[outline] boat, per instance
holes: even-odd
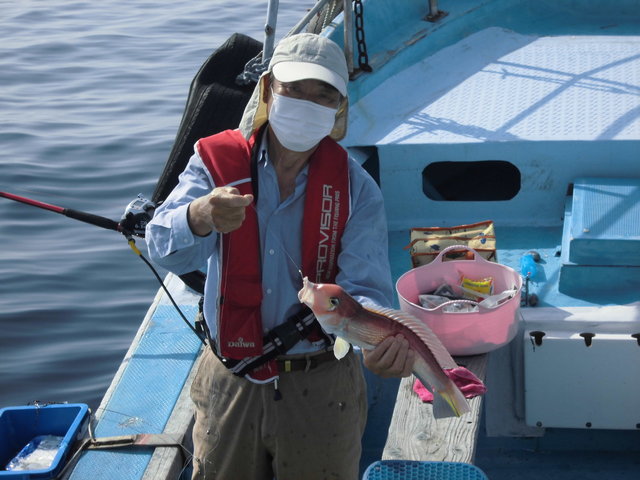
[[[310,31],[330,37],[344,48],[351,67],[349,129],[342,143],[377,181],[383,193],[389,226],[389,251],[394,281],[413,268],[408,247],[411,229],[464,226],[491,220],[495,228],[497,261],[523,275],[522,304],[516,314],[516,328],[506,345],[455,359],[485,379],[489,392],[471,400],[472,412],[458,419],[434,421],[431,410],[412,392],[412,379],[383,380],[367,373],[370,413],[363,443],[362,476],[408,465],[461,467],[473,465],[489,479],[637,479],[640,452],[640,152],[640,3],[636,0],[368,0],[349,2],[320,0],[291,32]],[[181,278],[170,274],[166,279],[168,293],[160,289],[90,426],[98,447],[101,439],[121,437],[119,448],[95,448],[80,452],[62,473],[64,479],[189,479],[189,429],[192,416],[188,390],[203,343],[182,321],[174,302],[189,320],[196,316],[204,272],[195,272]],[[270,1],[264,43],[237,33],[211,55],[194,80],[176,140],[151,201],[160,203],[174,185],[196,139],[237,125],[258,71],[273,49],[272,27],[277,18],[277,1]],[[535,275],[521,270],[525,258],[535,258]],[[441,471],[439,478],[455,478]]]

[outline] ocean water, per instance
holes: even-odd
[[[90,1],[45,0],[0,1],[0,190],[67,208],[77,209],[118,220],[129,202],[139,193],[150,197],[170,151],[179,124],[191,80],[204,60],[235,31],[263,40],[267,1],[216,0]],[[38,402],[84,402],[95,408],[107,388],[159,287],[145,263],[132,253],[122,235],[43,210],[0,198],[0,407]],[[281,38],[315,1],[281,0],[276,38]],[[145,251],[143,239],[136,242]]]

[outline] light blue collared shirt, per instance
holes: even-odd
[[[260,234],[263,298],[261,309],[264,333],[286,320],[300,308],[297,293],[303,285],[300,273],[301,255],[302,223],[308,168],[304,168],[297,176],[294,193],[281,203],[276,173],[263,140],[261,147],[262,154],[258,163],[258,195],[257,210]],[[213,338],[217,336],[217,300],[219,283],[220,261],[217,245],[219,234],[213,233],[205,237],[196,236],[191,231],[187,221],[187,208],[191,201],[210,192],[215,186],[197,151],[179,178],[179,183],[156,212],[146,231],[146,239],[150,258],[156,263],[178,275],[206,267],[208,272],[205,288],[204,315]],[[382,194],[372,178],[356,161],[350,158],[349,162],[351,213],[343,234],[338,262],[339,272],[335,281],[362,304],[392,306],[393,291],[388,256],[388,237]],[[289,353],[301,353],[318,350],[318,346],[304,340],[294,347]]]

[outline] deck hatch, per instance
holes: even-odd
[[[569,260],[574,263],[584,265],[640,266],[640,178],[613,179],[601,178],[583,178],[575,181],[569,245]]]

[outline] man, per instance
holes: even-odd
[[[348,73],[343,51],[329,39],[311,34],[299,34],[281,40],[247,107],[240,130],[228,131],[201,140],[179,183],[155,215],[146,232],[151,259],[177,274],[195,270],[208,263],[203,310],[212,346],[205,351],[190,393],[195,406],[194,449],[194,479],[272,480],[356,479],[366,416],[366,389],[359,358],[352,352],[339,362],[332,356],[330,341],[318,327],[310,326],[288,351],[255,365],[276,328],[302,311],[297,296],[304,275],[317,282],[338,283],[360,302],[388,306],[393,296],[387,253],[387,233],[381,192],[368,174],[335,142],[345,135]],[[405,339],[389,338],[364,356],[366,366],[381,376],[408,376],[414,358]]]

